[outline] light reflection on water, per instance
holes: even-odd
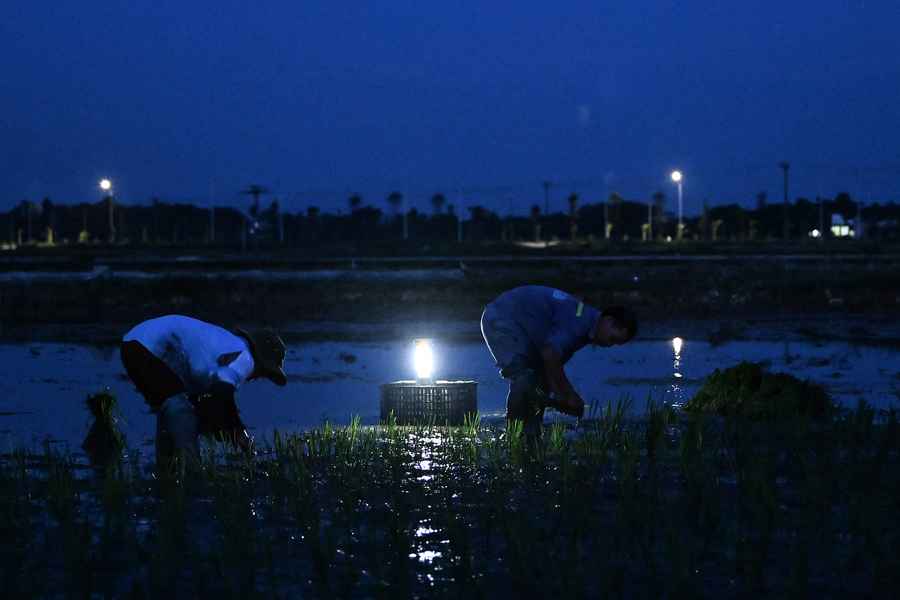
[[[423,434],[410,433],[409,445],[417,450],[412,458],[415,470],[419,475],[415,480],[423,482],[426,492],[438,494],[447,486],[447,480],[450,476],[444,451],[450,438],[439,430],[429,430]],[[430,518],[425,517],[418,520],[414,525],[414,551],[409,554],[409,558],[428,565],[443,557],[445,553],[439,548],[449,543],[445,532],[437,528]],[[432,508],[431,501],[426,499],[424,508],[428,509]],[[432,575],[428,574],[428,580],[433,581]],[[440,501],[438,496],[434,501]]]
[[[683,379],[682,366],[682,351],[684,344],[683,338],[678,337],[672,338],[672,347],[674,356],[673,361],[673,376],[674,380],[670,385],[668,390],[669,394],[669,403],[675,408],[679,408],[683,406],[686,400],[685,395],[685,391],[681,381]]]
[[[442,552],[427,550],[416,553],[412,553],[408,556],[411,558],[417,558],[421,562],[425,562],[430,563],[435,559],[443,556]]]

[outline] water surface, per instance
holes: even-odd
[[[896,405],[900,396],[900,352],[894,349],[838,343],[737,341],[717,346],[685,338],[680,345],[672,340],[641,340],[616,348],[587,348],[576,354],[566,367],[570,378],[587,402],[607,403],[628,395],[634,399],[633,411],[642,412],[648,395],[660,401],[684,403],[713,369],[729,367],[742,360],[767,361],[773,371],[784,371],[820,383],[840,402],[854,406],[861,398],[882,409]],[[119,397],[126,435],[131,446],[150,446],[156,421],[125,376],[116,348],[74,344],[43,343],[26,345],[0,344],[0,360],[5,365],[0,377],[0,442],[7,448],[17,444],[34,445],[48,438],[79,447],[91,421],[83,403],[86,396],[107,386]],[[290,345],[287,358],[288,387],[280,388],[265,380],[250,382],[238,390],[239,406],[245,421],[257,436],[269,436],[273,428],[289,430],[317,425],[327,420],[343,425],[356,413],[368,424],[378,420],[379,384],[413,377],[410,342],[404,341],[385,343],[324,342]],[[483,343],[435,343],[437,378],[478,380],[479,411],[487,418],[503,415],[506,389]]]

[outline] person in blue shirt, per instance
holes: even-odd
[[[539,437],[545,407],[550,406],[564,413],[578,417],[583,416],[585,403],[568,380],[563,367],[573,354],[588,344],[605,347],[627,343],[636,335],[637,323],[632,312],[620,305],[599,310],[560,290],[542,286],[529,285],[515,288],[503,293],[485,307],[481,320],[481,328],[484,339],[502,377],[508,380],[507,421],[522,420],[525,434]]]

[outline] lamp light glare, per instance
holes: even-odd
[[[432,347],[430,339],[416,339],[414,343],[414,350],[413,355],[415,372],[418,380],[422,382],[431,380],[434,367],[434,360]]]
[[[109,191],[112,187],[112,182],[108,179],[105,178],[100,180],[99,185],[102,191]]]
[[[676,170],[671,173],[671,178],[673,182],[677,183],[681,182],[683,176],[681,172],[677,170]]]
[[[683,339],[679,337],[674,337],[672,341],[673,350],[676,357],[680,355],[682,350],[683,344]]]

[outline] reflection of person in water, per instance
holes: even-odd
[[[550,406],[569,415],[582,417],[585,403],[568,380],[563,367],[573,354],[588,344],[607,347],[626,343],[635,336],[637,328],[636,319],[630,311],[619,306],[598,310],[559,290],[540,286],[522,286],[501,294],[485,308],[481,321],[482,334],[502,376],[510,382],[507,400],[507,420],[522,420],[526,434],[539,436],[545,407]]]
[[[198,435],[212,435],[231,442],[248,452],[253,444],[240,417],[235,401],[235,390],[245,381],[265,377],[282,387],[287,383],[283,367],[285,347],[279,336],[270,330],[251,334],[239,329],[234,333],[218,326],[185,316],[169,315],[141,322],[122,337],[121,358],[128,375],[157,417],[156,449],[158,462],[182,451],[196,453]]]

